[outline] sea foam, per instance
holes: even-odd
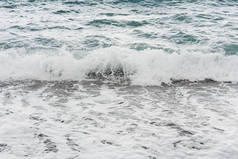
[[[81,81],[90,78],[97,78],[111,80],[122,78],[128,80],[133,84],[140,85],[160,85],[162,82],[169,83],[173,80],[184,80],[195,81],[209,79],[217,81],[225,81],[238,82],[238,73],[237,69],[238,63],[238,56],[235,55],[231,56],[227,56],[220,54],[189,53],[179,54],[168,54],[160,51],[146,50],[138,52],[134,50],[115,47],[104,49],[100,49],[96,51],[93,51],[81,58],[77,58],[68,52],[60,53],[56,55],[36,54],[24,55],[20,56],[19,54],[15,55],[7,53],[0,53],[0,80],[7,80],[11,79],[16,80],[25,80],[29,79],[38,80],[72,80]]]

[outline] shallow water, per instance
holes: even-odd
[[[195,159],[199,158],[236,159],[238,155],[238,70],[238,0],[209,0],[205,1],[189,0],[173,0],[169,1],[161,0],[63,0],[59,1],[51,0],[15,0],[11,1],[1,0],[0,5],[0,158],[7,159],[114,159]]]
[[[236,158],[238,154],[237,136],[238,132],[238,110],[237,106],[238,92],[238,86],[233,84],[211,83],[179,83],[168,86],[149,86],[151,87],[108,84],[94,81],[85,81],[81,83],[73,81],[50,82],[42,81],[10,81],[12,82],[1,82],[0,105],[0,122],[0,154],[1,158],[65,158],[63,159],[82,158],[167,158]]]

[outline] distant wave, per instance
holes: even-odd
[[[169,83],[175,80],[184,80],[195,81],[209,79],[217,81],[225,81],[238,82],[238,72],[237,68],[238,64],[238,56],[235,55],[231,56],[227,56],[219,54],[189,53],[191,54],[168,54],[156,51],[148,50],[137,52],[135,50],[127,49],[123,49],[115,47],[105,49],[101,49],[91,53],[79,59],[75,58],[69,53],[62,53],[59,55],[34,54],[21,56],[1,53],[0,56],[0,80],[7,80],[11,79],[16,80],[24,80],[28,79],[39,80],[74,80],[79,81],[91,78],[97,79],[116,80],[120,79],[129,80],[132,84],[143,85],[159,85],[162,83]]]

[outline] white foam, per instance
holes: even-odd
[[[132,84],[147,85],[158,85],[162,82],[170,82],[171,79],[187,79],[191,81],[202,80],[209,78],[218,81],[227,81],[238,82],[238,73],[237,69],[238,63],[238,56],[226,56],[219,54],[190,53],[180,54],[168,54],[158,51],[147,50],[138,52],[130,49],[123,49],[115,47],[110,47],[112,48],[98,50],[90,53],[86,56],[78,59],[69,53],[64,53],[57,55],[35,54],[21,56],[2,52],[0,55],[0,80],[18,79],[22,80],[26,79],[47,80],[76,80],[80,81],[86,78],[86,75],[90,72],[105,72],[106,69],[110,69],[114,71],[120,66],[123,70],[124,74],[132,81]]]

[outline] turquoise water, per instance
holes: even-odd
[[[0,1],[0,48],[2,59],[5,58],[5,64],[2,62],[1,66],[4,70],[8,68],[8,72],[0,74],[1,79],[5,80],[10,78],[56,80],[66,79],[73,80],[80,80],[85,79],[90,72],[105,74],[105,69],[111,69],[111,72],[119,72],[114,69],[120,67],[122,73],[126,78],[131,79],[141,78],[141,70],[138,65],[145,62],[145,66],[141,66],[142,70],[148,69],[152,71],[150,79],[156,78],[153,83],[145,81],[141,83],[154,84],[158,84],[161,82],[167,82],[171,79],[203,80],[209,78],[220,81],[238,81],[238,74],[235,67],[238,63],[238,17],[238,3],[234,0],[210,0],[206,1],[186,0],[182,1],[176,0],[167,1],[159,0],[148,0],[144,1],[136,0],[117,0],[94,1]],[[93,54],[97,59],[98,53],[102,54],[106,54],[94,67],[90,67],[83,71],[78,69],[75,73],[66,68],[77,66],[70,66],[71,63],[77,63],[76,58],[80,64],[86,58],[89,60],[87,66],[77,64],[79,68],[91,66],[88,55]],[[162,63],[161,56],[168,55],[168,63],[174,68],[168,69],[166,65],[150,66],[153,63]],[[65,53],[73,58],[64,63],[65,68],[59,67],[60,63],[58,58],[65,56]],[[146,59],[142,62],[142,54],[153,54],[154,57]],[[45,62],[45,59],[49,56],[56,58],[55,61]],[[131,56],[132,53],[134,61],[125,61],[127,56]],[[188,73],[189,67],[193,67],[194,75]],[[35,60],[35,55],[45,56],[38,59],[38,64]],[[11,64],[11,70],[6,64],[7,58]],[[35,75],[33,72],[41,72],[44,76]],[[24,73],[19,70],[20,65],[25,72],[32,72],[30,73]],[[81,74],[86,75],[83,77],[76,77],[75,74]],[[180,62],[176,62],[178,54],[181,59]],[[173,72],[179,72],[176,76]],[[139,77],[131,77],[132,74]],[[206,60],[210,57],[212,61]],[[13,57],[8,56],[14,56],[15,58],[13,63]],[[198,63],[205,63],[205,66]],[[105,58],[109,60],[105,63]],[[125,54],[122,58],[121,53]],[[22,64],[18,61],[24,61]],[[101,66],[104,62],[105,66]]]
[[[108,0],[104,1],[0,1],[1,11],[1,39],[0,50],[17,49],[24,49],[28,52],[41,49],[44,50],[56,49],[64,45],[68,49],[75,51],[86,51],[115,46],[123,47],[138,50],[138,51],[147,49],[158,50],[162,50],[168,53],[179,53],[187,51],[209,53],[214,52],[223,53],[227,55],[235,55],[238,51],[237,37],[238,15],[237,8],[238,6],[237,1],[221,1],[217,0],[201,1],[191,1],[187,0],[181,1],[177,0],[167,1],[160,0],[160,1],[153,0],[143,1],[113,1]]]

